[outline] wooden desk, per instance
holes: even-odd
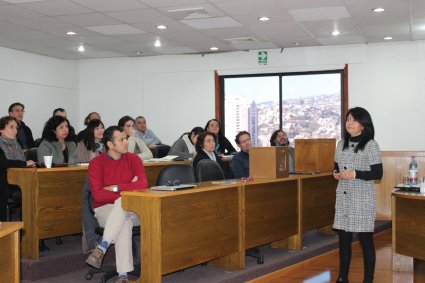
[[[76,167],[46,168],[12,168],[8,169],[8,182],[19,186],[22,191],[22,219],[24,223],[22,235],[22,243],[21,250],[23,258],[29,258],[34,260],[38,259],[39,253],[39,240],[54,237],[74,234],[82,232],[82,222],[81,195],[83,186],[87,172],[87,166],[74,166]],[[145,163],[145,168],[149,185],[155,185],[160,169],[173,162],[158,162],[156,163]]]
[[[272,242],[273,247],[286,247],[299,250],[302,246],[302,232],[332,224],[334,215],[336,183],[330,173],[328,174],[293,176],[283,179],[266,179],[247,182],[239,181],[234,184],[225,184],[215,185],[210,182],[198,183],[198,188],[185,191],[171,192],[138,191],[130,192],[122,192],[122,205],[125,210],[134,211],[139,215],[141,223],[141,234],[142,275],[136,282],[161,282],[162,275],[207,261],[214,260],[213,264],[228,268],[243,268],[245,249]],[[312,221],[307,217],[313,217]]]
[[[228,268],[244,268],[244,241],[243,234],[239,231],[244,231],[241,217],[242,205],[242,188],[237,185],[223,185],[209,186],[205,185],[198,189],[174,192],[122,192],[122,204],[124,209],[136,212],[139,216],[141,224],[141,236],[142,274],[138,281],[152,283],[161,282],[162,275],[208,261],[215,260],[215,265]]]
[[[413,259],[425,260],[425,193],[403,192],[394,191],[392,194],[392,242],[393,250],[393,270],[398,271],[408,271],[413,272]]]
[[[20,267],[19,244],[19,231],[23,226],[23,222],[3,222],[0,226],[0,271],[2,282],[12,282],[16,283],[20,282]]]

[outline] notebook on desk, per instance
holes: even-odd
[[[187,189],[196,188],[197,186],[193,184],[182,184],[178,185],[173,185],[169,186],[165,185],[159,186],[154,186],[150,188],[151,190],[164,191],[174,191]]]

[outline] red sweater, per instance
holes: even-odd
[[[120,197],[120,194],[105,190],[103,188],[110,185],[118,185],[121,192],[122,191],[129,191],[148,188],[148,187],[145,171],[142,160],[135,154],[131,153],[123,154],[119,160],[113,160],[104,152],[92,160],[89,165],[88,170],[91,191],[93,198],[93,208],[94,208],[108,204],[113,204],[116,199]],[[136,175],[139,179],[135,182],[131,182]]]

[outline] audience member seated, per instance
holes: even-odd
[[[198,135],[204,131],[203,128],[199,127],[195,127],[189,132],[185,133],[176,141],[175,141],[170,150],[168,154],[171,155],[176,155],[183,159],[193,158],[196,154],[196,150],[195,147],[198,136]]]
[[[134,153],[138,155],[140,159],[145,160],[147,160],[153,158],[153,155],[151,151],[146,145],[143,140],[140,139],[136,137],[136,133],[134,127],[134,119],[129,116],[123,116],[118,122],[118,126],[119,126],[123,128],[127,136],[128,142],[128,151],[132,153]]]
[[[69,132],[69,121],[65,118],[61,116],[52,116],[46,123],[43,130],[42,136],[43,140],[37,150],[38,162],[44,162],[43,157],[46,156],[53,156],[52,162],[60,164],[63,163],[74,164],[78,163],[76,152],[76,146],[75,142],[69,140],[68,136]]]
[[[207,122],[207,123],[205,127],[205,131],[213,132],[216,136],[216,147],[214,151],[217,155],[232,154],[236,153],[236,150],[227,138],[223,135],[219,121],[216,119],[212,119]]]
[[[57,108],[53,111],[53,115],[51,116],[61,116],[67,119],[67,113],[65,109],[63,108]],[[74,127],[70,125],[69,126],[69,140],[71,140],[77,143],[77,138]]]
[[[289,140],[286,133],[282,130],[278,130],[274,131],[270,139],[270,142],[271,146],[287,146],[289,150],[289,172],[294,172],[294,148],[290,145]]]
[[[21,103],[17,102],[10,105],[8,111],[10,116],[14,117],[18,122],[18,126],[17,141],[20,145],[24,152],[33,147],[34,147],[34,140],[31,129],[23,122],[24,113],[25,111],[25,106]]]
[[[143,140],[146,145],[148,146],[152,146],[161,144],[161,140],[155,135],[153,131],[147,128],[146,119],[142,116],[138,116],[135,121],[136,133],[136,137]]]
[[[93,197],[93,204],[94,214],[100,226],[105,228],[101,242],[87,259],[86,263],[96,268],[100,268],[105,254],[111,244],[115,244],[115,249],[116,269],[119,275],[117,283],[124,283],[128,282],[128,277],[127,273],[134,269],[132,247],[132,227],[140,224],[139,217],[135,213],[122,210],[120,191],[124,191],[139,190],[148,187],[145,171],[143,164],[136,155],[128,152],[128,146],[127,135],[121,127],[113,126],[105,130],[103,140],[106,151],[92,160],[89,166],[88,171],[91,192]]]
[[[99,113],[95,112],[90,112],[84,120],[84,125],[87,126],[90,121],[95,119],[100,120],[101,120],[101,117]],[[79,142],[83,140],[86,132],[87,130],[87,128],[78,133],[77,138],[77,142]]]
[[[104,131],[104,124],[99,120],[95,119],[88,122],[86,134],[83,140],[78,143],[76,151],[78,160],[81,163],[87,163],[91,161],[95,157],[99,155],[105,149],[101,141],[103,137]]]
[[[231,162],[231,167],[233,174],[234,178],[249,178],[249,151],[252,146],[251,135],[246,131],[240,131],[236,136],[235,141],[238,147],[242,150],[236,154],[233,158]]]
[[[195,148],[196,148],[197,153],[193,161],[193,166],[196,171],[197,165],[201,160],[206,159],[210,159],[216,161],[220,166],[223,172],[226,172],[225,167],[223,162],[217,155],[214,151],[216,147],[216,142],[215,144],[216,136],[214,133],[206,131],[198,135],[198,137]]]
[[[18,121],[15,117],[7,116],[0,119],[0,221],[7,221],[7,203],[9,198],[11,197],[15,199],[21,199],[21,193],[19,187],[9,185],[7,181],[7,168],[17,167],[19,168],[35,166],[35,162],[31,160],[26,161],[24,154],[21,147],[17,141]]]

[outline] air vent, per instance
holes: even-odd
[[[243,44],[253,44],[260,43],[260,41],[252,37],[242,37],[238,38],[235,38],[223,39],[230,44],[234,45]]]
[[[207,12],[204,8],[200,7],[198,8],[189,8],[181,9],[169,10],[168,13],[170,13],[175,19],[182,20],[196,19],[209,18],[213,17],[212,15]]]

